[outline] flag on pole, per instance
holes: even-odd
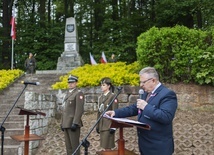
[[[107,60],[105,55],[103,51],[102,54],[100,61],[102,63],[107,63]]]
[[[90,52],[90,59],[91,65],[97,65],[97,62],[96,62]]]
[[[16,38],[16,32],[15,25],[16,27],[15,20],[15,4],[13,7],[11,21],[10,20],[11,28],[11,36],[14,41]]]

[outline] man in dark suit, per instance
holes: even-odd
[[[175,92],[167,88],[159,82],[159,76],[155,68],[151,67],[146,67],[141,70],[139,74],[140,78],[140,87],[143,88],[146,93],[144,93],[142,99],[137,99],[137,103],[114,111],[109,111],[105,112],[112,117],[123,118],[123,117],[138,116],[138,121],[149,124],[151,126],[151,130],[145,130],[141,128],[137,128],[138,140],[139,150],[141,155],[172,155],[174,151],[174,147],[173,132],[172,124],[175,114],[177,107],[177,98]]]
[[[80,128],[83,126],[81,118],[83,114],[84,110],[84,95],[77,87],[78,78],[76,76],[70,75],[68,79],[68,84],[69,90],[68,88],[67,94],[64,101],[65,102],[64,109],[62,115],[61,128],[63,132],[64,130],[65,142],[67,155],[71,155],[79,145],[80,132]],[[76,155],[80,155],[80,150],[79,150],[74,154]]]

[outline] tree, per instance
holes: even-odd
[[[3,33],[2,37],[1,52],[2,50],[1,54],[2,68],[6,68],[8,69],[10,68],[11,56],[10,51],[11,53],[11,49],[10,34],[10,22],[12,6],[11,3],[14,1],[3,0],[3,6],[2,4],[3,10],[3,14],[2,27],[3,25],[2,30],[2,35]]]
[[[108,60],[112,53],[120,56],[117,60],[131,63],[137,60],[136,49],[137,38],[141,33],[145,32],[154,26],[159,27],[173,27],[176,25],[184,25],[190,28],[207,29],[213,25],[214,21],[214,11],[212,7],[214,4],[213,0],[133,0],[109,0],[107,1],[101,0],[31,0],[18,0],[15,8],[18,10],[17,23],[17,39],[15,43],[15,56],[18,67],[22,67],[23,62],[29,52],[37,53],[37,59],[40,62],[37,69],[55,69],[58,58],[63,51],[64,40],[64,32],[65,22],[67,17],[75,17],[77,24],[80,51],[79,51],[83,59],[87,63],[89,63],[89,52],[93,53],[95,59],[99,60],[102,52],[104,50]],[[3,13],[3,15],[0,19],[2,36],[0,36],[1,42],[0,41],[1,56],[0,61],[3,66],[2,68],[7,68],[10,64],[11,51],[10,26],[11,8],[14,0],[3,0],[0,4],[0,9]]]

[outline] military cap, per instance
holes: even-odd
[[[75,75],[70,75],[68,78],[68,83],[77,82],[78,81],[78,77],[74,76]]]
[[[101,84],[104,84],[105,83],[109,85],[110,83],[111,85],[111,79],[109,77],[105,77],[101,79]]]

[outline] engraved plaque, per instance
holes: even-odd
[[[65,51],[76,51],[76,43],[65,43]]]

